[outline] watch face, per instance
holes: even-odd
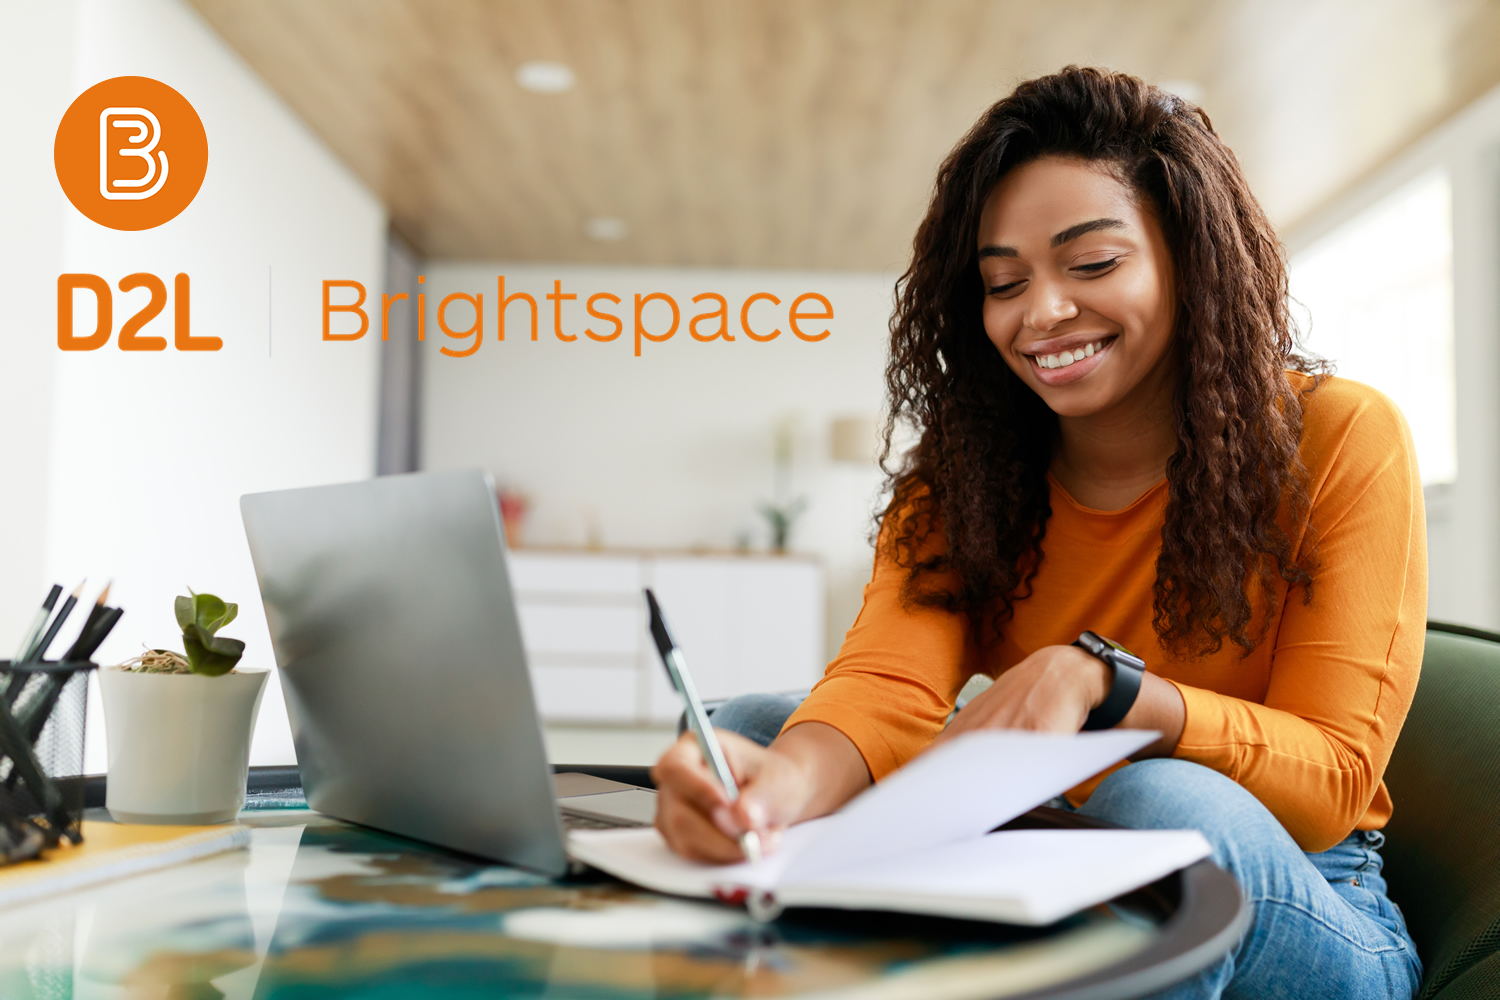
[[[1110,647],[1118,651],[1134,657],[1133,653],[1121,644],[1102,636],[1098,636],[1102,641]]]

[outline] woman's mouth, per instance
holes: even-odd
[[[1032,354],[1027,355],[1040,379],[1048,385],[1068,384],[1081,378],[1100,364],[1098,358],[1105,353],[1115,340],[1115,336],[1109,336],[1073,348],[1044,355]]]

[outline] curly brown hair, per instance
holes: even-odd
[[[1284,372],[1321,373],[1324,364],[1296,352],[1283,249],[1232,155],[1201,110],[1128,74],[1073,67],[1024,83],[989,109],[942,163],[926,216],[916,233],[911,264],[898,283],[886,374],[888,405],[881,462],[892,498],[881,517],[887,549],[906,570],[905,600],[967,614],[981,647],[997,641],[1017,602],[1030,595],[1051,510],[1046,476],[1057,435],[1057,416],[1004,362],[983,328],[976,232],[983,204],[1001,178],[1020,165],[1050,154],[1101,163],[1153,209],[1172,255],[1178,288],[1173,343],[1180,377],[1173,396],[1178,445],[1167,466],[1168,492],[1155,587],[1153,627],[1173,655],[1216,653],[1226,637],[1247,653],[1262,640],[1275,611],[1276,579],[1311,592],[1312,548],[1295,557],[1287,526],[1304,524],[1309,508],[1307,476],[1299,456],[1304,400]],[[900,422],[921,430],[919,444],[891,469],[892,436]],[[1260,624],[1253,622],[1252,593],[1259,587],[1268,609]]]

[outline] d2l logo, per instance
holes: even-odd
[[[170,86],[146,77],[116,77],[89,88],[74,101],[61,120],[54,143],[54,164],[59,181],[70,202],[91,221],[115,230],[136,231],[158,227],[176,217],[192,202],[204,181],[208,158],[207,138],[201,121],[191,104]]]
[[[89,351],[104,347],[113,332],[113,295],[109,283],[102,277],[92,274],[74,273],[60,275],[57,284],[58,347],[65,351]],[[121,325],[117,345],[124,351],[161,351],[167,348],[167,340],[160,336],[143,336],[140,331],[161,313],[169,301],[165,282],[155,274],[140,272],[123,277],[117,285],[122,293],[144,288],[150,292],[147,303]],[[188,274],[178,273],[173,280],[173,346],[180,351],[218,351],[224,346],[222,339],[215,336],[192,336],[190,324],[190,280]],[[92,293],[95,301],[95,330],[88,335],[78,336],[74,329],[74,297],[77,292]]]

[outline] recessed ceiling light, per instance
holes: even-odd
[[[575,75],[571,68],[561,63],[548,61],[529,61],[521,65],[516,72],[516,81],[522,88],[532,92],[551,94],[562,93],[572,89],[576,81]]]
[[[1173,79],[1159,82],[1157,86],[1161,89],[1173,94],[1187,102],[1201,107],[1205,94],[1205,88],[1197,81],[1186,79]]]
[[[591,239],[598,241],[613,242],[623,240],[627,234],[628,228],[627,223],[623,219],[615,217],[594,217],[587,220],[585,226],[586,235]]]

